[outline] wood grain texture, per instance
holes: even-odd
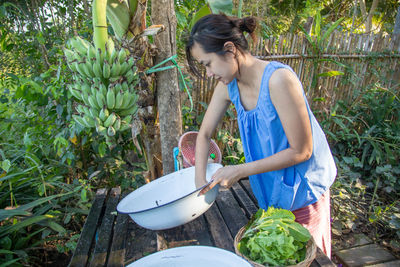
[[[103,208],[107,194],[107,189],[97,189],[96,195],[89,213],[83,228],[75,250],[70,262],[69,266],[73,267],[77,267],[86,266],[92,246],[93,241],[95,236],[96,230],[102,214]]]

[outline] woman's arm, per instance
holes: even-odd
[[[197,138],[196,142],[195,161],[195,177],[196,189],[207,183],[206,178],[206,169],[208,158],[209,147],[212,134],[228,108],[230,103],[227,86],[220,82],[219,82],[214,90],[214,92],[203,119]]]
[[[292,72],[286,69],[279,69],[273,73],[269,81],[270,95],[273,104],[276,109],[282,124],[285,133],[289,143],[289,147],[269,157],[251,162],[233,166],[227,166],[218,170],[213,176],[214,181],[200,193],[205,193],[219,182],[222,187],[229,187],[240,179],[252,175],[282,169],[292,166],[307,160],[311,157],[313,148],[311,127],[309,117],[304,99],[302,93],[300,81]]]

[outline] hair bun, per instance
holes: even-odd
[[[257,22],[255,18],[253,17],[246,17],[238,20],[238,26],[241,31],[250,33],[250,34],[254,32],[256,28],[257,24]]]

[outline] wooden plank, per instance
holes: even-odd
[[[196,245],[193,240],[187,240],[184,230],[184,226],[178,226],[180,227],[175,227],[171,229],[156,231],[157,239],[157,251],[164,250],[173,247],[168,243],[172,243],[176,245],[174,246],[181,246],[178,244],[183,242],[181,241],[186,241],[186,245]]]
[[[94,251],[92,255],[91,254],[90,266],[104,266],[106,263],[111,239],[112,235],[112,231],[114,223],[116,217],[115,213],[118,202],[120,196],[121,190],[120,188],[113,188],[108,195],[108,199],[106,201],[106,207],[102,221],[100,226],[96,234],[96,239]]]
[[[208,231],[206,222],[204,216],[200,216],[192,221],[181,226],[172,228],[167,230],[157,231],[157,246],[159,251],[164,249],[183,246],[194,245],[198,245],[211,246],[213,245],[210,234]]]
[[[320,267],[320,265],[318,264],[319,263],[314,260],[310,265],[309,267]]]
[[[128,225],[129,215],[125,214],[117,214],[116,222],[113,228],[113,236],[110,253],[109,254],[109,258],[106,266],[124,266],[124,261],[126,244],[126,240]],[[122,195],[121,199],[129,193],[127,192]]]
[[[244,189],[248,196],[250,197],[257,207],[258,207],[258,203],[251,188],[251,186],[249,180],[250,179],[241,179],[239,182],[239,183]]]
[[[128,228],[126,240],[125,266],[132,262],[157,251],[157,240],[156,231],[152,231],[141,227],[135,223],[131,218],[128,222]]]
[[[230,231],[233,238],[234,238],[240,228],[244,226],[248,221],[245,215],[245,213],[241,208],[237,201],[235,199],[230,190],[221,190],[216,200],[216,203],[221,213],[225,223]]]
[[[318,264],[315,266],[333,267],[337,266],[322,252],[322,251],[318,246],[317,249],[316,257],[313,262],[314,264]]]
[[[233,193],[239,204],[244,210],[248,219],[255,213],[256,213],[258,209],[254,202],[250,199],[249,195],[246,192],[240,185],[241,184],[237,183],[232,186],[232,189]]]
[[[233,239],[229,230],[226,224],[220,222],[223,222],[223,218],[215,203],[213,204],[208,211],[204,214],[207,222],[208,223],[208,227],[215,245],[217,247],[234,252]]]
[[[135,223],[131,218],[128,222],[128,230],[126,235],[125,260],[125,266],[132,262],[157,251],[157,232],[150,230],[144,228]]]
[[[86,266],[90,251],[92,242],[94,238],[98,223],[101,215],[107,192],[107,189],[98,189],[96,193],[95,199],[90,210],[83,228],[76,248],[69,264],[70,267],[78,266],[76,267]]]
[[[189,240],[196,240],[199,245],[210,246],[214,245],[213,244],[211,236],[208,230],[207,224],[204,215],[203,215],[201,216],[200,216],[194,220],[184,225],[184,230]]]

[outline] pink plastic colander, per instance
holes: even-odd
[[[189,131],[191,132],[187,132],[180,137],[178,145],[182,156],[183,166],[185,168],[190,167],[195,165],[195,156],[196,140],[198,132],[194,131]],[[209,155],[209,158],[211,154],[215,154],[214,163],[221,163],[222,158],[220,149],[213,139],[211,140],[208,157]]]

